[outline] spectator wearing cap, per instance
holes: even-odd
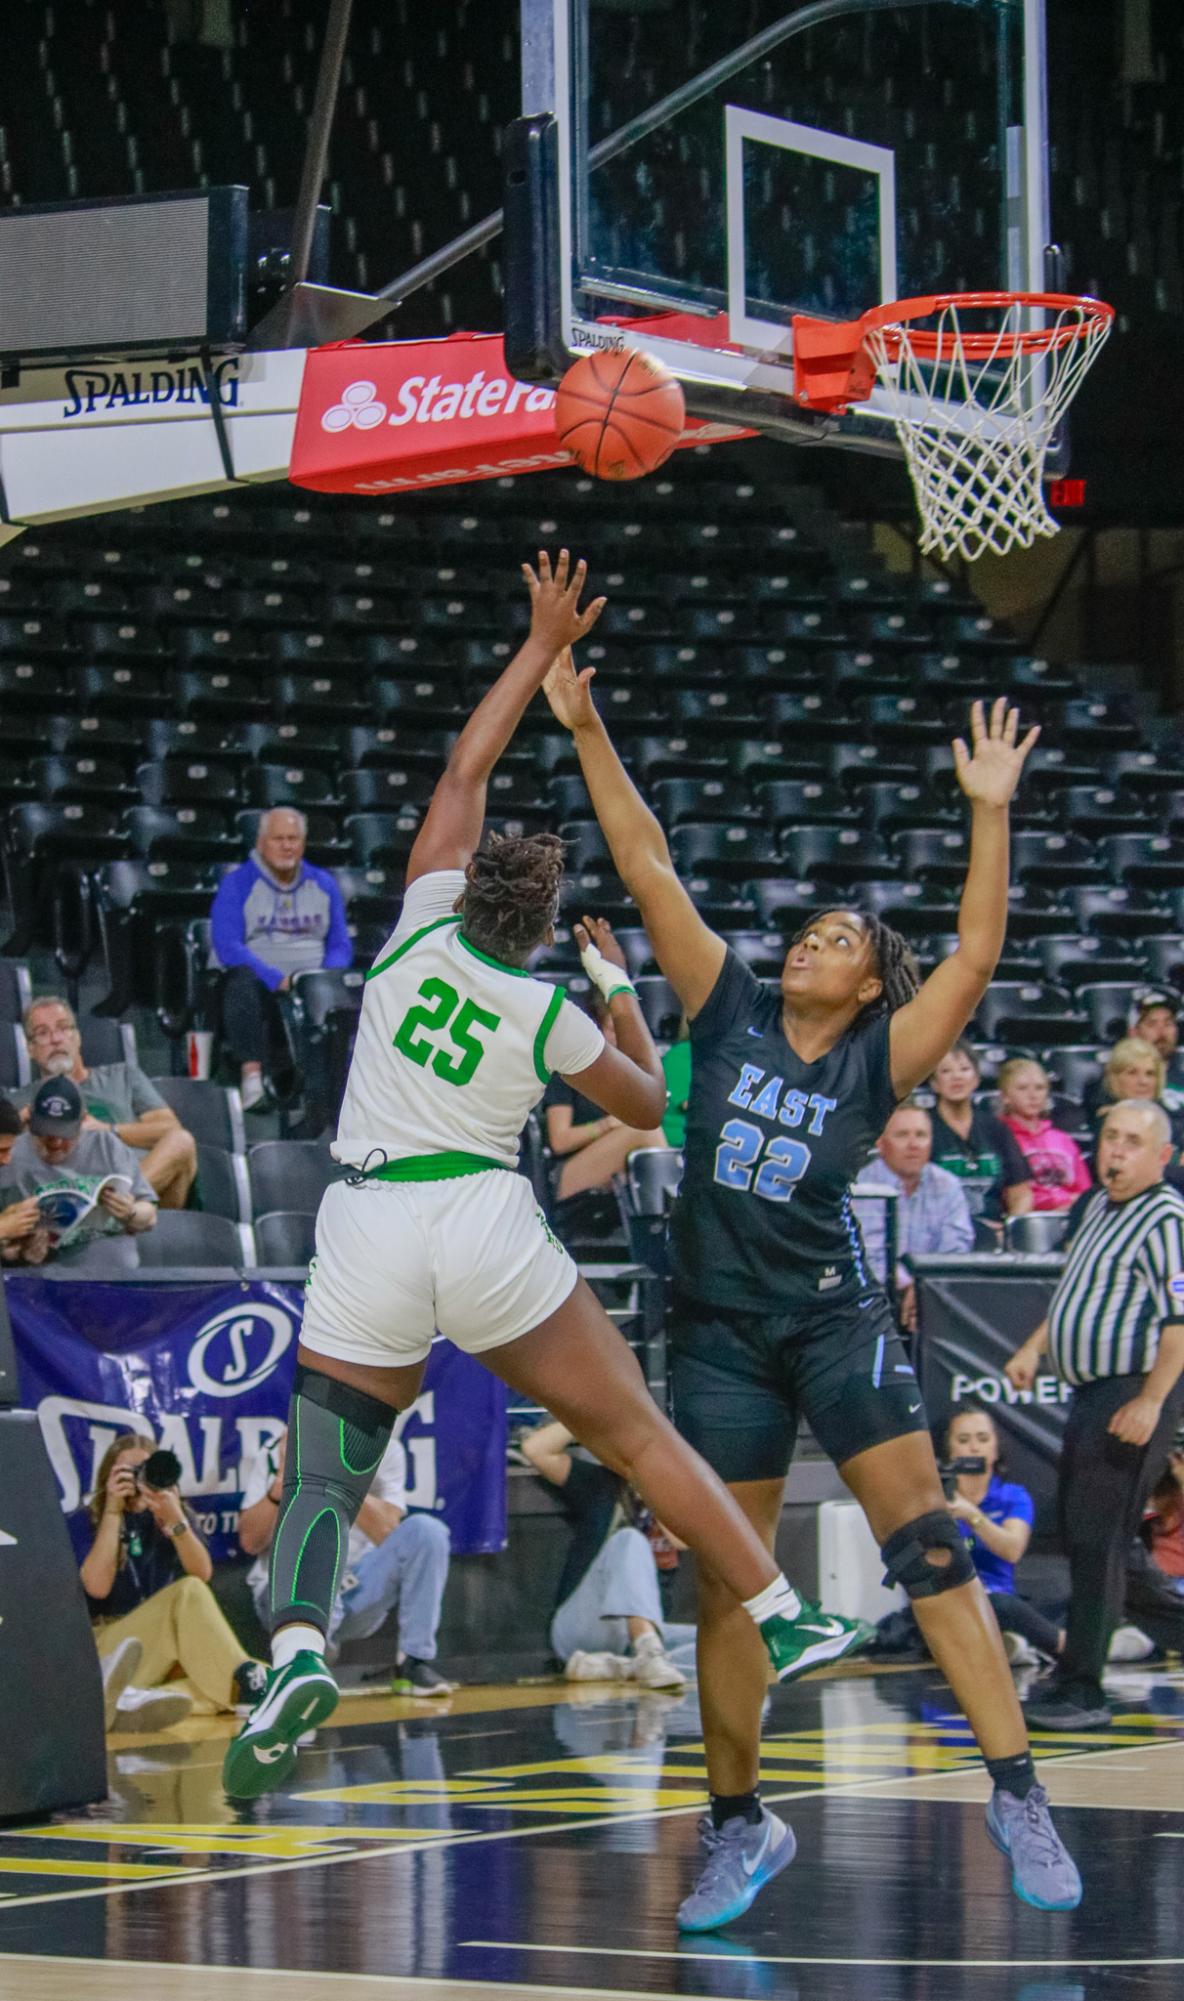
[[[245,1110],[271,1109],[263,1069],[281,1026],[276,996],[289,992],[293,976],[303,971],[349,967],[353,955],[343,900],[331,874],[305,861],[306,823],[303,814],[282,806],[262,814],[252,856],[222,879],[211,910],[211,964],[224,970],[220,1000],[222,1032],[241,1073],[241,1095]]]
[[[140,1169],[162,1208],[184,1209],[196,1175],[197,1157],[196,1142],[139,1066],[125,1062],[88,1067],[82,1057],[81,1036],[75,1015],[66,1001],[55,995],[41,995],[31,1003],[24,1015],[25,1036],[37,1075],[34,1085],[15,1098],[17,1103],[27,1107],[40,1080],[67,1077],[79,1088],[84,1104],[83,1130],[109,1132],[138,1155]]]
[[[1129,1024],[1131,1034],[1148,1042],[1156,1049],[1164,1064],[1164,1081],[1160,1100],[1173,1120],[1184,1108],[1184,1054],[1179,1049],[1179,1018],[1182,997],[1171,989],[1150,986],[1135,993]]]
[[[4,1262],[20,1262],[23,1248],[34,1235],[38,1227],[40,1212],[35,1198],[27,1196],[0,1206],[0,1260]],[[0,1097],[0,1183],[3,1178],[17,1141],[24,1131],[24,1122],[16,1106],[6,1097]],[[0,1205],[4,1204],[4,1196],[0,1194]]]
[[[0,1179],[0,1202],[36,1200],[41,1214],[41,1224],[18,1242],[19,1262],[40,1264],[51,1254],[63,1260],[77,1256],[96,1236],[133,1237],[156,1226],[157,1195],[144,1176],[138,1155],[109,1129],[84,1126],[84,1102],[78,1086],[68,1077],[49,1078],[36,1089],[30,1106],[27,1130],[16,1140]],[[62,1221],[62,1204],[68,1197],[93,1199],[94,1207],[74,1220]],[[53,1197],[63,1198],[55,1214]]]
[[[1089,1167],[1072,1137],[1055,1126],[1047,1114],[1051,1096],[1050,1078],[1042,1065],[1033,1059],[1013,1058],[1002,1064],[998,1076],[1002,1119],[1025,1155],[1032,1178],[1034,1207],[1037,1212],[1059,1211],[1071,1208],[1076,1199],[1093,1185]]]

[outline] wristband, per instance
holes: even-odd
[[[595,945],[591,943],[580,952],[581,964],[592,983],[606,1001],[620,993],[626,993],[636,997],[636,990],[627,972],[622,968],[608,961]]]

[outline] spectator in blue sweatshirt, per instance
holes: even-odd
[[[288,992],[294,975],[302,971],[349,967],[353,955],[342,897],[330,873],[305,862],[306,822],[302,813],[280,806],[261,815],[255,848],[248,860],[223,878],[211,909],[211,964],[226,970],[221,991],[222,1030],[232,1054],[241,1067],[241,1094],[245,1110],[263,1110],[270,1106],[263,1072],[278,1020],[277,995]]]

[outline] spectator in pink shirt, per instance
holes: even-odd
[[[1013,1058],[1003,1064],[998,1075],[1001,1118],[1017,1140],[1031,1170],[1034,1211],[1064,1210],[1093,1185],[1089,1167],[1073,1139],[1054,1125],[1047,1115],[1051,1081],[1041,1064],[1031,1058]]]

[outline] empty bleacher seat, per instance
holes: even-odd
[[[176,1114],[182,1126],[191,1132],[199,1144],[206,1143],[237,1153],[246,1153],[246,1136],[241,1102],[238,1089],[227,1089],[210,1081],[170,1076],[156,1076],[151,1081]]]
[[[141,1265],[149,1267],[242,1268],[252,1266],[256,1261],[250,1228],[221,1215],[190,1210],[160,1210],[155,1228],[140,1235],[135,1240]]]
[[[272,1212],[256,1217],[253,1226],[256,1264],[265,1267],[307,1267],[315,1252],[316,1230],[316,1216],[311,1212],[285,1210]]]
[[[251,1218],[250,1190],[246,1161],[243,1155],[206,1142],[199,1142],[197,1148],[197,1201],[202,1211],[227,1218],[236,1224],[249,1222]]]
[[[247,1157],[252,1211],[255,1217],[278,1210],[306,1211],[315,1214],[326,1187],[339,1171],[326,1144],[319,1141],[273,1140],[252,1144]]]

